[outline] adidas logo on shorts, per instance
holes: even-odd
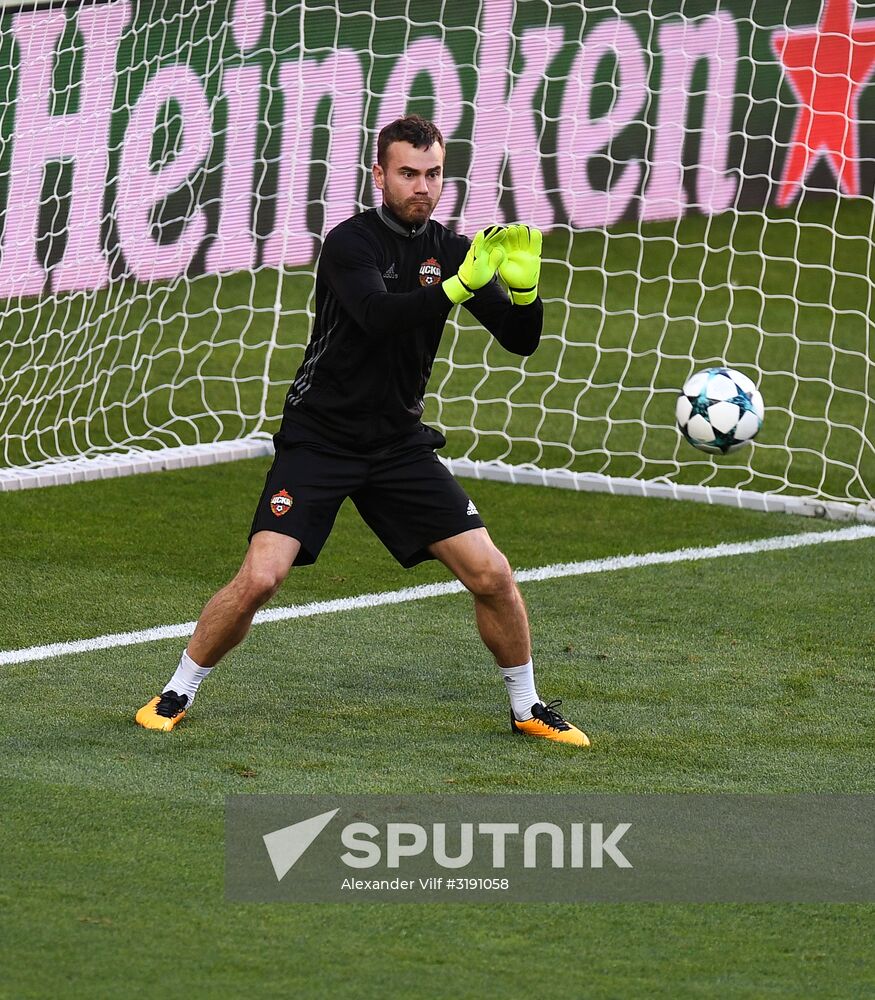
[[[472,500],[469,499],[467,509],[467,516],[477,515],[479,513],[477,509]]]

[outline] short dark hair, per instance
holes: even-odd
[[[379,133],[377,147],[377,162],[381,167],[385,167],[389,145],[395,142],[407,142],[419,149],[427,150],[436,142],[444,149],[445,145],[443,136],[435,124],[417,115],[413,114],[395,120],[383,128]]]

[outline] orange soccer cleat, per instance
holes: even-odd
[[[137,712],[135,718],[137,723],[145,728],[154,730],[169,731],[185,717],[185,707],[189,700],[187,695],[179,695],[172,691],[166,691],[151,700]]]
[[[533,718],[525,721],[518,721],[511,711],[511,727],[514,732],[581,747],[590,747],[590,741],[587,735],[563,718],[557,709],[562,700],[556,700],[548,704],[537,703],[532,706]]]

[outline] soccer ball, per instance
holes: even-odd
[[[764,404],[762,396],[751,379],[738,371],[724,367],[714,367],[695,373],[686,381],[676,403],[676,418],[679,429],[688,442],[700,450],[714,454],[724,454],[737,450],[751,441],[760,430],[764,417]]]

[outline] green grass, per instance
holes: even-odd
[[[696,564],[679,564],[523,585],[531,613],[540,691],[563,702],[596,741],[588,753],[520,740],[507,731],[505,694],[474,630],[465,595],[258,627],[206,683],[189,718],[169,737],[138,730],[132,712],[169,676],[182,643],[171,641],[0,668],[0,754],[3,866],[0,880],[0,997],[117,997],[138,989],[188,997],[492,997],[560,990],[569,997],[875,997],[871,952],[875,907],[836,905],[242,905],[223,902],[223,798],[229,793],[332,792],[873,792],[871,573],[875,541],[866,540]],[[239,562],[264,463],[252,462],[2,496],[0,649],[190,619]],[[828,528],[810,520],[695,505],[465,482],[515,567]],[[404,574],[346,507],[318,565],[293,573],[275,604],[395,588],[446,577],[433,563]]]
[[[456,327],[447,330],[431,382],[426,417],[447,430],[450,454],[610,474],[794,492],[857,500],[875,495],[875,411],[872,407],[872,203],[864,199],[821,199],[790,210],[722,215],[572,234],[559,229],[546,238],[541,290],[546,305],[545,336],[537,352],[524,362],[502,350],[459,309]],[[271,431],[309,333],[312,283],[309,271],[278,272],[265,270],[147,286],[118,281],[100,292],[7,303],[0,348],[0,427],[5,441],[0,466],[16,466],[62,455],[118,450],[119,443],[170,446]],[[756,448],[715,464],[680,440],[674,425],[674,402],[679,385],[696,369],[725,361],[760,380],[768,415]]]

